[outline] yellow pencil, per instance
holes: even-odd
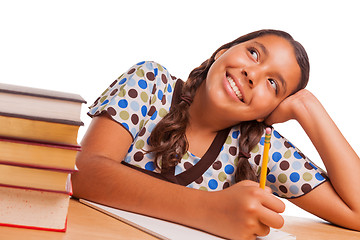
[[[260,177],[260,188],[264,189],[265,187],[267,173],[267,169],[269,154],[270,143],[271,133],[271,128],[267,127],[266,129],[264,145],[264,149],[262,161]]]

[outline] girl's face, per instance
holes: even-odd
[[[215,56],[215,61],[210,68],[205,83],[205,100],[217,109],[218,113],[227,118],[232,125],[242,121],[256,120],[261,121],[265,119],[280,103],[284,99],[294,91],[300,82],[301,72],[295,57],[293,46],[285,39],[275,35],[266,35],[239,44],[227,49],[221,51]]]

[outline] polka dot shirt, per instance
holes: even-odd
[[[181,80],[171,75],[166,68],[157,63],[149,61],[144,61],[133,66],[111,84],[91,106],[88,115],[94,117],[106,111],[114,121],[119,123],[131,134],[133,141],[124,160],[127,163],[139,168],[159,173],[161,171],[155,167],[153,154],[143,152],[148,149],[148,139],[155,126],[169,112],[176,82]],[[269,153],[268,174],[266,183],[272,190],[275,195],[286,198],[298,197],[308,192],[326,180],[326,173],[315,165],[290,142],[279,134],[276,130],[272,130],[271,145]],[[209,191],[221,190],[235,183],[235,169],[238,161],[240,126],[233,126],[230,131],[214,163],[200,176],[186,187]],[[260,174],[261,156],[263,151],[265,131],[260,141],[250,153],[249,161],[256,173]],[[191,168],[199,162],[200,158],[187,151],[180,162],[175,168],[175,176]]]

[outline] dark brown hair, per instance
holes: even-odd
[[[181,101],[180,103],[172,106],[169,113],[161,120],[153,130],[149,139],[150,147],[149,152],[155,153],[155,161],[158,168],[161,164],[161,172],[166,172],[172,167],[176,165],[181,161],[182,157],[188,150],[188,144],[185,133],[188,122],[188,110],[189,104],[185,101]],[[209,70],[215,59],[215,55],[221,50],[230,48],[240,43],[248,41],[252,39],[266,35],[275,35],[283,38],[289,41],[293,46],[297,62],[301,70],[301,77],[300,82],[293,94],[306,86],[309,78],[309,72],[310,68],[307,53],[301,44],[296,41],[288,33],[278,30],[266,29],[253,32],[238,38],[222,46],[214,52],[210,58],[205,61],[198,67],[192,70],[182,89],[182,95],[188,98],[193,99],[198,88],[206,78]],[[266,126],[264,123],[255,121],[240,122],[240,131],[238,163],[235,177],[236,181],[248,179],[257,181],[257,177],[250,165],[248,161],[249,156],[248,153],[258,144]]]

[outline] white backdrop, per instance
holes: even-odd
[[[251,31],[267,28],[286,30],[307,49],[311,64],[310,81],[308,87],[320,100],[357,153],[360,154],[360,139],[358,102],[360,87],[359,60],[360,52],[359,15],[357,2],[345,0],[339,1],[254,1],[227,0],[221,1],[182,0],[177,2],[154,0],[148,1],[82,0],[62,1],[40,0],[0,0],[0,82],[77,93],[87,100],[88,104],[83,108],[82,117],[85,126],[80,129],[79,140],[80,141],[91,119],[86,115],[87,108],[109,84],[135,63],[144,60],[152,60],[162,63],[175,76],[186,79],[189,72],[212,54],[221,45]],[[292,121],[275,127],[295,144],[311,159],[321,166],[322,162],[313,146],[298,124]],[[311,216],[288,203],[285,214],[294,215]]]

